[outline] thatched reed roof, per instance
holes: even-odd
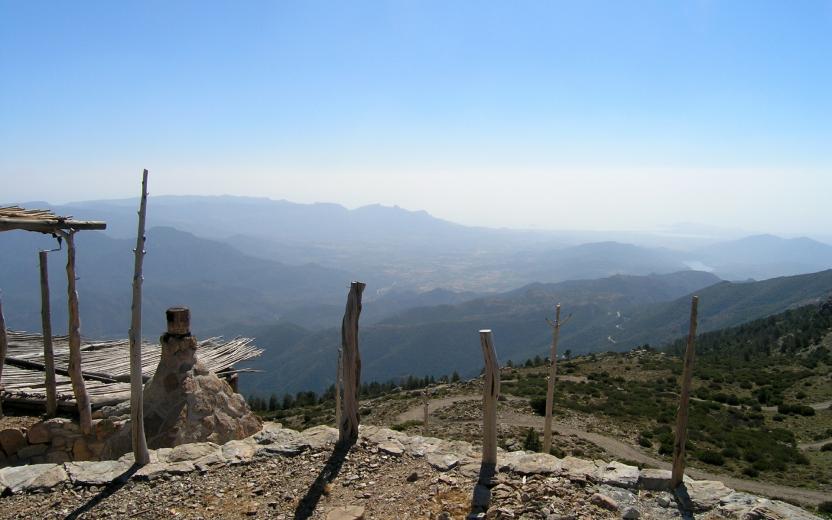
[[[0,207],[0,231],[21,230],[48,233],[54,233],[60,230],[75,230],[106,229],[106,223],[102,221],[85,221],[75,220],[70,216],[59,216],[48,210],[33,209],[29,210],[16,206]]]
[[[129,343],[127,339],[119,340],[87,342],[82,344],[82,371],[93,408],[128,400],[130,396],[129,373]],[[8,330],[8,352],[2,379],[5,389],[4,402],[33,403],[45,402],[44,361],[42,335]],[[197,358],[210,370],[219,374],[232,371],[235,364],[259,356],[263,351],[254,346],[251,338],[237,338],[227,341],[220,338],[209,338],[198,343]],[[67,336],[57,336],[53,339],[58,399],[60,404],[75,406],[70,380],[67,374],[69,355]],[[160,359],[161,348],[158,343],[143,342],[142,351],[143,374],[146,379],[153,375]]]

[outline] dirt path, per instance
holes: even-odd
[[[731,488],[756,494],[790,501],[805,505],[817,506],[821,502],[829,500],[829,493],[825,492],[786,486],[754,480],[741,479],[729,475],[713,473],[690,467],[685,473],[696,479],[721,481]],[[562,435],[573,435],[597,445],[617,459],[635,462],[646,466],[663,469],[670,469],[670,463],[657,459],[630,445],[605,435],[561,425],[554,423],[553,430]],[[543,428],[544,418],[540,416],[525,414],[510,410],[499,413],[498,420],[502,423],[523,427]],[[478,396],[462,395],[433,400],[429,401],[429,409],[431,413],[439,409],[450,406],[458,402],[482,399]],[[412,420],[421,420],[423,416],[423,405],[418,405],[397,416],[399,421]]]
[[[828,400],[830,401],[825,401],[816,403],[812,403],[807,405],[816,410],[822,410],[832,407],[832,400]],[[767,406],[762,408],[762,410],[772,412],[776,412],[778,408],[775,406]]]
[[[824,445],[832,442],[832,438],[828,438],[817,442],[807,443],[799,443],[798,446],[799,449],[804,450],[819,449]]]
[[[429,400],[429,414],[432,414],[441,409],[462,401],[481,400],[482,397],[471,395],[461,395]],[[398,415],[396,419],[399,423],[412,420],[419,421],[423,420],[424,416],[424,407],[422,402],[417,406],[413,407]]]

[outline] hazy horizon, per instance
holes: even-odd
[[[0,111],[0,199],[54,202],[135,197],[142,167],[151,170],[151,194],[264,196],[302,203],[335,202],[351,208],[375,203],[425,211],[439,218],[467,225],[518,229],[658,231],[677,221],[776,234],[830,237],[828,201],[832,188],[832,97],[832,72],[827,62],[832,50],[832,2],[820,1],[793,6],[771,2],[721,4],[706,2],[641,4],[638,9],[623,4],[517,3],[509,5],[466,2],[311,4],[146,3],[131,5],[93,3],[82,6],[5,3],[0,7]]]

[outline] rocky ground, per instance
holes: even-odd
[[[667,472],[644,470],[622,464],[517,452],[501,452],[497,471],[487,486],[479,485],[479,449],[469,443],[408,435],[375,426],[363,426],[358,443],[347,451],[335,449],[336,431],[322,426],[299,433],[268,422],[260,433],[246,439],[225,444],[199,443],[152,451],[152,464],[137,470],[128,456],[116,461],[34,465],[0,470],[0,518],[210,518],[417,519],[509,518],[544,519],[665,518],[682,517],[686,507],[695,518],[817,518],[796,507],[734,491],[717,482],[687,482],[688,498],[680,502],[663,488],[667,483]]]

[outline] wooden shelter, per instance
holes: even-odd
[[[77,405],[81,430],[86,434],[91,433],[91,406],[81,368],[81,344],[79,308],[76,287],[74,234],[81,230],[106,230],[106,223],[102,221],[82,221],[56,215],[52,211],[39,209],[29,210],[16,206],[0,207],[0,231],[20,230],[50,234],[66,242],[67,303],[69,312],[68,333],[69,356],[68,371]],[[46,378],[51,385],[54,381],[54,368],[51,364],[51,333],[47,330],[43,337],[44,358],[49,362],[45,367]],[[7,335],[4,323],[0,330],[0,415],[2,415],[2,374],[7,346]],[[48,282],[44,275],[47,271],[45,265],[46,255],[40,255],[42,294],[48,295]],[[42,306],[45,325],[49,314],[49,301],[43,301]],[[56,402],[47,402],[47,410],[54,412]],[[55,390],[50,388],[48,395],[50,401],[56,398]]]
[[[130,398],[130,359],[127,339],[83,342],[81,349],[83,353],[82,372],[93,408],[125,402]],[[8,331],[8,350],[4,380],[6,391],[6,401],[10,403],[41,406],[45,398],[44,375],[44,360],[41,335],[22,332]],[[237,338],[230,340],[219,338],[209,338],[199,342],[199,359],[209,370],[222,376],[243,371],[233,369],[234,365],[260,355],[263,351],[253,345],[253,340],[248,338]],[[75,408],[75,402],[67,372],[69,360],[68,336],[55,336],[53,340],[59,406],[63,408]],[[153,375],[159,362],[162,349],[158,343],[143,342],[142,374],[144,382]]]

